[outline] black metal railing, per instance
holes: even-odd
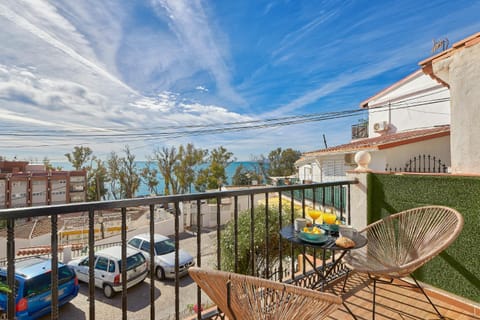
[[[307,206],[319,206],[326,203],[325,194],[329,197],[328,201],[335,205],[343,220],[350,224],[350,185],[357,181],[344,181],[327,183],[291,185],[271,187],[248,188],[232,191],[223,191],[192,194],[138,198],[125,200],[105,201],[34,207],[4,209],[0,210],[0,220],[6,221],[7,253],[7,285],[14,289],[16,252],[15,241],[15,221],[45,217],[50,218],[51,230],[52,284],[51,319],[59,319],[58,292],[58,264],[59,258],[58,219],[81,213],[88,213],[88,241],[85,246],[88,248],[89,262],[88,318],[92,320],[96,317],[94,274],[94,254],[96,246],[95,223],[104,210],[118,210],[121,217],[122,279],[127,279],[126,270],[127,208],[138,207],[148,208],[150,241],[152,244],[155,230],[155,209],[158,204],[167,209],[173,207],[174,230],[172,230],[176,253],[180,248],[180,219],[182,212],[182,206],[186,203],[194,203],[197,224],[192,231],[197,241],[196,264],[201,267],[203,263],[202,234],[206,227],[202,225],[202,212],[204,203],[216,199],[216,224],[213,231],[216,237],[216,268],[221,268],[222,262],[221,242],[226,223],[233,223],[234,237],[234,272],[239,269],[239,250],[238,246],[239,218],[241,214],[249,214],[251,219],[250,232],[250,240],[251,265],[249,269],[251,274],[281,281],[293,280],[296,273],[294,259],[295,251],[290,243],[290,250],[285,250],[284,244],[279,244],[278,251],[279,257],[274,265],[269,259],[272,227],[279,229],[293,222],[296,213],[305,217]],[[258,198],[264,199],[265,210],[264,237],[266,254],[265,252],[264,270],[257,270],[258,265],[255,259],[255,226],[254,221]],[[180,305],[179,255],[175,254],[175,288],[174,301],[168,302],[175,307],[171,317],[179,320],[181,314]],[[154,264],[151,262],[149,283],[150,287],[150,319],[159,319],[155,305],[155,290]],[[278,200],[278,226],[270,226],[269,209],[274,197]],[[233,206],[229,222],[222,221],[222,199],[228,199]],[[8,293],[7,315],[9,319],[15,319],[15,291]],[[127,319],[127,298],[126,281],[122,281],[123,288],[121,298],[122,319]],[[241,199],[248,199],[249,210],[240,212],[239,203]],[[196,305],[202,306],[201,289],[197,287]],[[290,200],[290,214],[286,216],[283,211],[284,204]],[[154,246],[150,246],[150,255],[153,256]],[[200,308],[196,316],[201,319]],[[299,193],[301,198],[295,197],[295,193]],[[339,192],[334,192],[338,188]]]
[[[368,121],[364,121],[364,122],[359,123],[351,126],[351,136],[352,140],[367,138],[368,138]]]
[[[438,157],[424,154],[419,154],[418,156],[414,156],[407,161],[403,167],[392,167],[387,164],[385,171],[392,172],[403,172],[426,173],[447,173],[448,169],[447,165],[443,162]]]

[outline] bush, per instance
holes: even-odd
[[[238,216],[238,229],[237,233],[238,253],[238,268],[237,272],[243,274],[265,274],[266,269],[271,270],[279,265],[279,257],[280,243],[284,254],[288,252],[289,245],[289,241],[281,241],[279,233],[280,228],[279,219],[280,217],[278,204],[269,206],[267,211],[265,205],[258,205],[254,210],[254,247],[251,251],[251,215],[250,210],[242,211]],[[225,229],[222,234],[221,245],[221,270],[233,272],[235,264],[235,252],[234,221],[232,220],[227,224]],[[290,206],[282,205],[282,224],[285,226],[292,223]],[[253,256],[255,259],[255,269],[253,273],[251,267],[251,263]],[[294,209],[294,216],[297,217],[301,215],[300,210]],[[268,230],[266,230],[266,211],[268,214]],[[269,265],[266,265],[267,259],[267,246],[268,248],[268,256]],[[266,241],[266,232],[268,232],[268,244]]]

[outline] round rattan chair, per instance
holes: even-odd
[[[414,277],[412,273],[448,247],[459,235],[463,227],[464,220],[459,212],[451,208],[440,206],[426,206],[408,210],[394,214],[368,225],[365,229],[359,232],[368,239],[368,245],[360,249],[351,251],[343,258],[348,267],[354,271],[367,274],[373,281],[373,303],[372,318],[375,319],[375,296],[376,282],[383,278],[390,279],[389,284],[396,278],[410,276],[441,318],[443,317]]]
[[[249,319],[253,320],[262,319],[268,320],[279,319],[289,320],[294,319],[322,319],[337,309],[342,303],[342,298],[333,294],[325,293],[270,280],[227,272],[193,267],[189,269],[189,274],[200,287],[229,319]]]

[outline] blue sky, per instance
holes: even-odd
[[[480,1],[285,1],[243,0],[239,1],[165,0],[126,1],[122,0],[51,0],[0,0],[0,107],[0,155],[16,159],[62,161],[75,145],[89,146],[98,157],[106,157],[112,151],[120,153],[127,144],[140,160],[147,158],[155,149],[189,143],[209,150],[223,145],[240,160],[246,160],[280,147],[308,151],[323,148],[323,134],[330,147],[350,141],[350,125],[356,123],[361,115],[332,120],[309,122],[286,126],[264,126],[260,129],[244,129],[252,124],[264,124],[279,118],[358,109],[360,102],[418,69],[418,62],[431,55],[432,39],[448,38],[451,44],[480,31]]]

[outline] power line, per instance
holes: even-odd
[[[97,143],[122,142],[147,141],[161,139],[171,139],[189,136],[195,136],[230,133],[251,130],[257,130],[295,125],[307,123],[324,121],[355,116],[365,113],[383,112],[388,108],[391,110],[396,110],[416,107],[449,101],[449,98],[439,98],[408,103],[411,99],[405,99],[391,104],[378,107],[368,110],[360,109],[346,110],[334,112],[318,113],[280,117],[268,119],[260,119],[221,123],[199,124],[190,124],[182,126],[159,126],[147,128],[138,128],[104,129],[92,130],[90,134],[83,133],[79,133],[63,130],[44,132],[38,132],[38,130],[28,130],[13,132],[10,128],[9,132],[2,133],[2,136],[9,137],[37,137],[47,138],[51,137],[74,138],[93,138],[103,140],[94,142]],[[70,146],[71,143],[45,143],[41,144],[21,145],[13,146],[11,148],[31,148],[55,146]],[[105,133],[106,129],[114,132]],[[426,94],[424,97],[430,96],[432,94]]]

